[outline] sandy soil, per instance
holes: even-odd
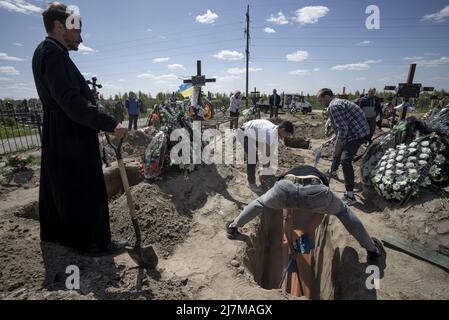
[[[247,265],[248,253],[257,249],[254,241],[260,229],[260,220],[256,219],[243,228],[243,241],[231,241],[226,238],[224,227],[226,221],[233,219],[243,207],[257,196],[247,188],[245,167],[235,166],[201,166],[188,176],[173,169],[161,180],[151,183],[137,181],[132,190],[145,244],[153,245],[160,259],[156,270],[146,271],[138,268],[126,253],[115,257],[90,258],[56,245],[40,243],[37,205],[38,187],[31,185],[26,189],[3,184],[0,196],[0,299],[292,299],[278,289],[264,290],[257,284]],[[348,299],[449,299],[449,274],[435,266],[390,249],[386,249],[387,257],[383,271],[380,290],[365,290],[366,254],[346,231],[338,220],[331,216],[323,229],[328,236],[326,244],[316,250],[325,253],[329,268],[324,268],[321,285],[330,293],[325,298]],[[406,211],[386,202],[372,192],[359,185],[359,203],[354,209],[372,235],[380,238],[386,233],[393,233],[435,249],[440,244],[449,244],[448,203],[428,191],[422,199],[409,202],[416,205]],[[325,140],[320,116],[292,118],[298,128],[296,136],[310,139],[310,149],[298,149],[282,146],[280,152],[280,171],[285,170],[302,163],[313,164],[313,152]],[[113,238],[134,241],[125,195],[113,196],[110,203],[111,223]],[[81,290],[70,291],[65,288],[65,268],[69,265],[80,266]],[[137,143],[128,150],[138,158],[146,139]],[[345,186],[338,180],[333,180],[332,189],[341,195]],[[323,158],[318,166],[323,170],[329,169],[330,161]]]

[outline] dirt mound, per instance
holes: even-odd
[[[393,208],[386,210],[384,217],[387,224],[393,226],[401,232],[405,237],[414,242],[419,243],[431,250],[438,250],[440,245],[449,247],[449,218],[448,214],[449,208],[449,202],[438,197],[430,191],[426,191],[421,196],[419,200],[415,200],[411,202],[406,206],[402,208]]]
[[[299,150],[292,149],[282,145],[279,145],[279,149],[278,152],[279,156],[278,161],[278,165],[280,172],[284,172],[285,170],[289,170],[298,166],[304,164],[304,157],[298,153]]]
[[[138,218],[142,233],[142,240],[144,244],[156,244],[157,251],[162,257],[166,257],[172,252],[174,247],[182,241],[190,229],[192,219],[191,214],[182,203],[175,203],[172,196],[163,192],[157,185],[148,184],[144,182],[139,184],[132,188],[132,194],[135,202],[136,214]],[[125,195],[122,195],[111,203],[110,208],[112,234],[117,238],[124,237],[132,243],[135,241],[134,231],[132,227]]]
[[[122,147],[122,152],[123,158],[128,157],[142,157],[148,145],[151,141],[154,132],[150,130],[147,134],[140,130],[136,130],[138,131],[133,131],[129,132],[128,138],[123,142]],[[109,161],[112,161],[116,159],[115,153],[113,149],[109,146],[105,140],[101,142],[105,147]],[[111,139],[113,144],[117,145],[119,141],[116,138]]]

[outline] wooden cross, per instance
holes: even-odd
[[[198,60],[197,63],[197,73],[196,75],[191,77],[191,79],[182,81],[185,83],[192,83],[192,85],[197,86],[204,86],[209,82],[216,82],[216,79],[212,78],[211,79],[207,79],[206,76],[201,74],[201,60]]]
[[[397,87],[395,86],[385,86],[384,90],[394,90],[397,92],[395,97],[399,97],[403,99],[403,107],[401,116],[400,120],[402,121],[405,120],[407,113],[407,108],[405,104],[408,103],[410,98],[418,98],[421,91],[434,91],[434,87],[422,87],[422,84],[414,83],[413,82],[416,69],[416,64],[411,64],[409,70],[407,81],[406,83],[399,83]]]
[[[339,95],[338,94],[338,98],[343,99],[348,99],[349,97],[346,93],[346,87],[343,87],[343,93]]]
[[[255,87],[253,92],[251,92],[251,98],[254,106],[255,104],[256,106],[257,101],[260,96],[260,92],[258,91],[257,91],[256,87]]]
[[[97,84],[97,78],[93,76],[91,80],[86,80],[87,84],[92,86],[92,88],[91,90],[95,100],[98,101],[99,99],[98,95],[97,88],[101,89],[102,87],[102,85],[101,84]]]

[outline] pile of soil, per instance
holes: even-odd
[[[159,186],[144,182],[132,187],[131,192],[135,202],[136,214],[138,218],[142,234],[142,240],[144,244],[156,244],[157,252],[165,258],[172,252],[174,247],[182,241],[190,230],[192,217],[190,212],[182,202],[178,202],[170,195],[163,192]],[[129,215],[129,210],[125,196],[124,194],[110,204],[111,225],[113,237],[118,238],[126,238],[132,245],[135,240],[134,232]]]
[[[129,132],[128,137],[122,144],[122,154],[123,158],[130,157],[136,157],[141,158],[144,154],[146,149],[152,138],[154,134],[154,131],[148,131],[146,134],[143,130],[138,130]],[[116,156],[114,150],[109,145],[106,140],[102,140],[102,145],[105,146],[106,151],[109,162],[116,160]],[[111,138],[111,142],[116,145],[120,142],[115,138]]]

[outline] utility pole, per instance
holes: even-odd
[[[249,7],[249,3],[247,7],[246,18],[246,27],[245,31],[246,41],[246,98],[245,103],[246,107],[248,107],[249,101],[249,54],[250,34],[249,26],[250,24]]]

